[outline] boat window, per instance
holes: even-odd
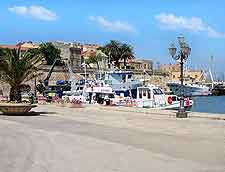
[[[148,99],[152,98],[151,97],[151,92],[152,91],[148,90]]]
[[[108,97],[110,98],[114,98],[114,94],[109,94]]]
[[[142,97],[142,92],[140,90],[139,95],[140,100]]]
[[[172,96],[172,101],[177,101],[177,97],[176,96]]]
[[[153,89],[153,93],[156,95],[160,95],[164,93],[159,89]]]
[[[143,96],[146,96],[146,92],[143,92]]]
[[[132,77],[132,75],[128,75],[128,79],[131,79]]]
[[[126,82],[126,75],[122,75],[122,81],[125,82]]]

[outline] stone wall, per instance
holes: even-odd
[[[9,95],[10,90],[10,86],[7,84],[0,81],[0,95],[3,94],[5,96]]]

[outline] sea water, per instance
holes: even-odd
[[[193,98],[194,102],[192,109],[193,112],[199,112],[216,113],[225,114],[225,96],[208,96],[204,97],[195,97]]]

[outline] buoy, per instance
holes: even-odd
[[[188,98],[185,102],[185,104],[188,108],[190,106],[190,102]]]
[[[172,104],[173,101],[171,96],[169,96],[167,101],[168,101],[169,104]]]

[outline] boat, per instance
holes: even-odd
[[[129,97],[136,98],[137,92],[137,87],[141,86],[142,84],[142,82],[133,78],[133,72],[131,71],[119,71],[111,70],[113,71],[106,72],[104,80],[105,84],[111,86],[109,87],[113,87],[112,88],[115,93],[115,95],[121,96],[122,95],[125,97]]]
[[[209,87],[208,86],[196,83],[189,83],[191,84],[187,83],[189,84],[184,84],[183,89],[184,96],[190,97],[197,96],[208,96],[212,94],[212,92],[211,92]],[[180,96],[181,92],[181,84],[177,82],[168,82],[167,85],[170,89],[171,92],[176,95]]]
[[[171,110],[178,110],[180,106],[180,98],[176,95],[167,95],[158,87],[154,85],[149,85],[145,86],[139,87],[137,89],[137,94],[136,105],[137,107],[146,108],[153,108]],[[185,98],[184,103],[185,110],[190,110],[193,104],[193,100],[189,99],[190,98]]]
[[[98,102],[96,103],[101,104],[107,103],[105,104],[109,105],[110,103],[110,99],[113,98],[114,98],[114,94],[115,94],[113,91],[112,87],[108,86],[97,85],[95,86],[91,86],[86,88],[85,93],[86,91],[86,101],[90,103]]]
[[[225,84],[223,83],[218,84],[214,85],[213,89],[212,90],[212,94],[216,96],[224,96],[225,94]]]

